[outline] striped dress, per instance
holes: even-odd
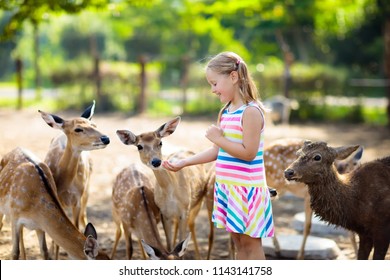
[[[241,160],[230,155],[220,148],[216,162],[216,181],[214,191],[214,197],[213,222],[217,228],[224,228],[230,232],[241,233],[256,238],[270,237],[274,236],[274,227],[271,202],[268,188],[266,182],[265,171],[263,157],[264,138],[263,127],[260,140],[258,152],[254,160],[250,161]],[[245,109],[249,106],[254,106],[258,107],[257,103],[252,102],[247,105],[245,104],[235,111],[230,113],[227,108],[221,115],[220,125],[224,132],[224,136],[231,141],[235,142],[242,143],[243,134],[242,125],[242,117]]]

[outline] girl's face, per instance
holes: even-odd
[[[211,87],[212,92],[217,95],[220,99],[221,103],[226,103],[232,101],[234,98],[237,90],[235,85],[237,84],[237,73],[234,71],[229,74],[220,74],[208,68],[206,71],[206,78]]]

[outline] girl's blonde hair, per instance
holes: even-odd
[[[207,65],[205,69],[210,69],[216,73],[224,75],[230,75],[231,72],[236,71],[238,75],[239,89],[239,93],[244,103],[247,104],[253,101],[257,103],[264,114],[266,110],[259,98],[258,90],[249,72],[246,64],[239,55],[233,52],[222,52],[217,55],[210,60]],[[229,106],[230,102],[225,104],[219,113],[218,118],[218,123],[223,111]]]

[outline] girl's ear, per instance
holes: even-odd
[[[236,83],[238,80],[238,72],[236,71],[232,71],[230,74],[230,78],[231,78],[233,83]]]

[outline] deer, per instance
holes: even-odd
[[[384,260],[390,244],[390,156],[377,159],[364,163],[352,172],[342,175],[338,172],[333,163],[337,160],[345,158],[358,149],[359,145],[352,145],[337,147],[333,147],[322,141],[314,142],[306,140],[301,149],[297,152],[298,158],[285,169],[284,175],[287,180],[301,182],[307,185],[310,196],[310,205],[320,219],[336,226],[340,226],[356,233],[359,237],[359,245],[357,259],[368,259],[373,248],[373,259]]]
[[[110,143],[110,138],[97,130],[96,126],[91,120],[94,114],[95,104],[95,100],[82,114],[81,117],[66,120],[56,115],[47,113],[39,110],[42,118],[49,126],[62,132],[60,135],[52,139],[48,152],[44,161],[46,162],[50,169],[56,182],[57,192],[61,202],[66,209],[71,209],[73,218],[73,222],[78,229],[80,222],[84,227],[87,221],[86,214],[89,184],[92,171],[92,163],[88,153],[92,150],[103,149]]]
[[[169,252],[164,248],[159,246],[160,247],[154,247],[149,244],[148,244],[142,239],[141,238],[141,242],[143,249],[147,254],[150,260],[179,260],[183,257],[187,250],[189,241],[190,241],[191,237],[191,232],[189,232],[186,239],[178,243],[173,250]]]
[[[296,158],[296,153],[302,146],[304,142],[304,139],[296,138],[281,138],[273,141],[266,146],[264,150],[264,159],[266,171],[267,184],[272,187],[277,189],[278,197],[281,197],[289,192],[298,197],[304,199],[304,207],[305,217],[302,243],[297,255],[297,259],[304,259],[304,252],[307,239],[310,233],[313,211],[310,206],[310,196],[308,192],[307,187],[304,183],[287,181],[284,176],[284,171]],[[359,166],[363,151],[363,147],[360,147],[354,155],[342,160],[335,160],[335,166],[340,173],[347,173],[352,171]],[[276,254],[280,254],[280,247],[276,233],[273,239]],[[349,232],[350,238],[356,254],[357,252],[357,247],[354,232]]]
[[[122,233],[123,228],[126,245],[126,249],[127,259],[132,259],[133,252],[132,239],[133,231],[138,238],[140,248],[142,248],[141,239],[145,239],[152,244],[160,244],[161,240],[157,229],[157,225],[160,220],[160,211],[154,201],[154,188],[149,176],[134,164],[132,164],[121,171],[116,177],[112,191],[112,213],[113,219],[116,225],[116,234],[114,243],[111,254],[111,258],[114,258],[117,246]],[[141,249],[143,257],[146,259],[145,252]]]
[[[119,240],[123,229],[126,245],[126,253],[128,260],[132,259],[133,252],[132,239],[132,233],[135,233],[138,239],[142,255],[145,260],[149,258],[154,260],[161,259],[165,260],[181,258],[187,249],[189,238],[181,242],[170,252],[167,251],[162,243],[157,225],[160,221],[160,211],[154,200],[154,185],[149,175],[141,168],[136,164],[132,164],[124,169],[117,175],[113,186],[112,197],[112,209],[113,219],[117,227],[115,239],[111,254],[111,259],[114,258]]]
[[[297,259],[304,259],[304,251],[308,235],[310,234],[312,216],[313,212],[310,206],[310,197],[307,190],[307,186],[303,183],[289,182],[285,179],[283,173],[286,167],[296,159],[296,152],[300,149],[303,144],[304,140],[299,138],[284,138],[274,140],[267,145],[264,150],[264,159],[266,171],[266,177],[271,197],[274,200],[286,194],[286,192],[290,192],[296,196],[304,199],[305,213],[305,220],[302,243],[297,255]],[[337,169],[342,173],[347,173],[358,167],[363,153],[363,147],[361,147],[355,155],[336,162]],[[209,177],[208,191],[206,197],[206,202],[209,218],[211,219],[213,203],[213,190],[215,182],[215,174],[210,174]],[[273,239],[276,254],[280,254],[280,247],[276,233]],[[210,256],[213,244],[213,232],[209,233],[209,244],[208,259]],[[230,257],[234,260],[235,250],[234,245],[230,240]],[[356,248],[355,235],[350,231],[350,237],[353,247]]]
[[[17,260],[20,256],[20,248],[22,252],[22,258],[26,259],[22,233],[24,228],[37,231],[41,252],[45,249],[44,256],[48,255],[45,239],[45,232],[49,235],[55,243],[62,247],[67,252],[69,257],[73,259],[109,259],[107,255],[98,249],[97,235],[95,229],[92,224],[87,224],[84,234],[79,231],[70,220],[64,211],[57,195],[55,183],[53,176],[47,164],[41,161],[29,150],[17,147],[5,155],[1,161],[0,166],[0,213],[9,217],[11,222],[12,242],[12,259]]]
[[[184,240],[187,227],[189,228],[195,249],[196,258],[200,260],[200,255],[196,238],[195,225],[195,220],[201,208],[206,191],[206,173],[203,165],[196,165],[185,168],[177,172],[171,172],[162,167],[162,138],[169,136],[175,131],[181,120],[179,116],[161,125],[157,130],[142,133],[137,135],[128,130],[117,130],[116,133],[121,141],[126,145],[133,145],[137,147],[141,161],[153,171],[157,183],[154,189],[154,199],[161,212],[161,217],[164,230],[166,236],[167,250],[171,252],[173,242],[176,238],[176,226],[178,231],[179,240]],[[192,151],[180,150],[169,155],[167,159],[172,160],[185,157],[194,154]],[[172,233],[175,227],[175,234]]]

